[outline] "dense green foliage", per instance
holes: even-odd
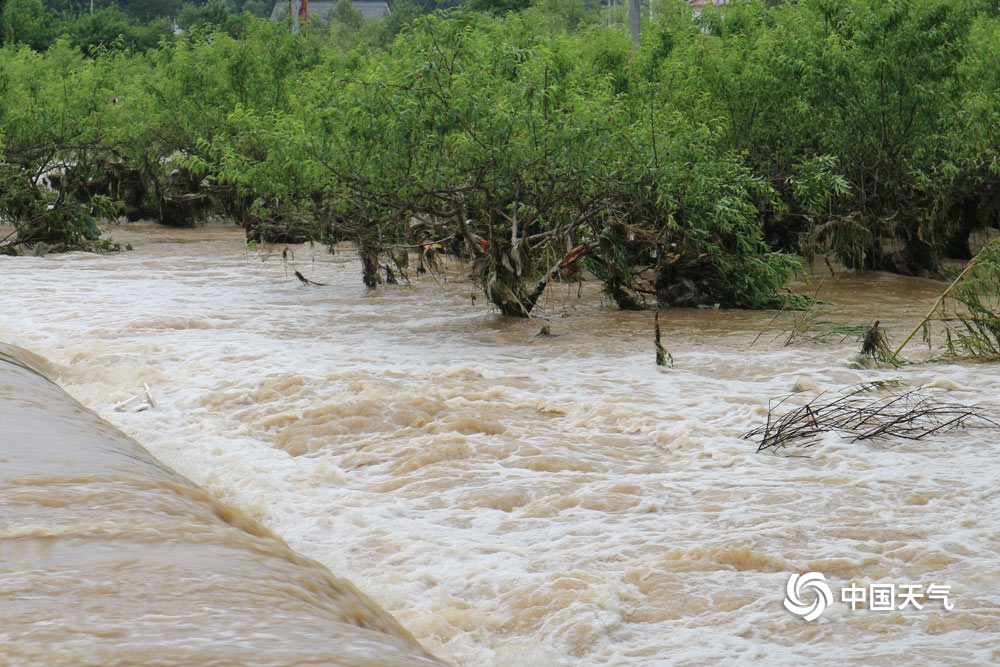
[[[176,39],[175,29],[210,28],[234,33],[252,16],[261,17],[269,14],[272,4],[259,0],[236,2],[232,0],[199,0],[194,3],[177,0],[139,0],[118,3],[98,0],[92,5],[74,0],[3,0],[0,4],[0,44],[22,44],[42,52],[61,39],[89,55],[102,48],[127,48],[140,51],[156,48],[161,41]]]
[[[0,50],[0,214],[21,222],[23,242],[68,202],[186,225],[212,210],[238,219],[251,239],[355,241],[368,286],[398,280],[406,269],[406,251],[417,254],[421,268],[444,252],[466,257],[489,300],[505,315],[527,315],[549,281],[593,273],[620,307],[715,304],[759,308],[788,302],[782,288],[799,264],[794,254],[833,253],[850,266],[933,275],[943,257],[969,257],[969,234],[997,224],[999,212],[1000,17],[987,0],[808,0],[783,4],[740,3],[693,18],[684,4],[661,6],[636,49],[622,29],[593,24],[592,16],[567,3],[547,0],[519,13],[463,12],[413,17],[407,26],[377,22],[361,26],[350,16],[292,35],[284,26],[253,20],[190,19],[186,35],[141,48],[124,38],[85,45],[67,35],[42,54],[12,44]]]

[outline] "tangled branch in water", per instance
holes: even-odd
[[[876,441],[891,438],[919,440],[936,433],[972,426],[1000,428],[1000,424],[982,415],[977,407],[943,401],[939,397],[914,390],[886,395],[876,395],[871,392],[885,387],[889,383],[868,383],[848,388],[838,396],[821,395],[777,418],[776,412],[789,397],[785,397],[769,407],[767,423],[743,435],[744,439],[759,440],[758,452],[765,450],[776,451],[787,446],[809,447],[817,443],[820,435],[834,430],[842,433],[852,442],[868,440]]]

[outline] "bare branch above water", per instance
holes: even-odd
[[[950,431],[959,428],[980,427],[1000,429],[1000,423],[987,416],[982,408],[944,400],[940,396],[918,389],[903,392],[885,391],[899,384],[895,382],[875,382],[852,386],[834,395],[825,393],[780,415],[781,408],[792,396],[786,396],[771,402],[766,423],[744,434],[743,439],[758,441],[758,452],[769,450],[774,453],[788,446],[804,448],[817,444],[821,436],[829,432],[837,432],[850,442],[869,441],[882,442],[894,439],[920,440],[937,433]]]

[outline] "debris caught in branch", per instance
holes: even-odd
[[[878,366],[895,365],[895,358],[884,329],[880,325],[880,321],[876,320],[865,332],[862,338],[862,344],[860,352],[861,357],[869,360]]]
[[[113,406],[113,409],[117,412],[140,412],[157,407],[152,395],[151,391],[147,383],[143,383],[144,393],[132,397]]]
[[[654,344],[656,352],[656,365],[673,368],[673,360],[672,356],[664,347],[661,342],[661,331],[659,323],[659,311],[656,311],[654,318]]]
[[[321,283],[310,280],[303,276],[297,269],[294,273],[297,279],[303,284],[309,286],[309,285],[318,286],[325,286],[325,283]]]

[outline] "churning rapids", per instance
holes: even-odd
[[[114,231],[134,252],[105,256],[71,254],[41,258],[0,258],[0,339],[48,359],[42,370],[80,401],[144,445],[156,458],[274,532],[297,551],[351,582],[390,614],[432,654],[457,665],[612,665],[830,662],[983,664],[1000,662],[1000,453],[995,430],[969,429],[917,440],[866,445],[828,434],[802,458],[756,453],[756,444],[739,437],[766,419],[769,400],[798,388],[815,393],[869,381],[898,379],[991,412],[1000,412],[1000,373],[995,365],[925,365],[865,371],[847,366],[856,344],[785,346],[769,332],[750,345],[772,314],[705,310],[663,312],[664,340],[676,363],[671,371],[654,366],[651,313],[621,313],[601,301],[594,286],[550,288],[540,319],[508,320],[493,314],[458,272],[389,290],[365,291],[353,253],[296,246],[285,260],[280,249],[247,251],[238,228],[173,230],[137,223]],[[854,324],[878,318],[896,341],[925,313],[943,286],[924,280],[846,274],[825,283],[823,294]],[[100,603],[114,581],[88,581],[85,568],[68,568],[18,593],[31,598],[31,624],[72,632],[63,619]],[[851,585],[948,585],[948,600],[922,598],[923,609],[853,610],[840,596]],[[129,503],[99,508],[57,501],[36,521],[58,523],[52,514],[85,512],[101,526],[144,511],[153,525],[183,532],[145,492]],[[834,599],[818,620],[806,621],[782,605],[792,573],[823,572]],[[210,613],[267,619],[274,583],[247,570],[236,594]],[[184,595],[191,582],[165,579],[154,566],[127,568],[130,591],[153,585]],[[225,641],[193,643],[190,654],[238,664],[256,639],[246,634],[227,656]],[[45,554],[22,553],[15,564],[0,544],[0,593],[10,596],[9,580]],[[190,558],[166,536],[161,550],[145,531],[134,558]],[[198,567],[232,573],[236,544],[201,553]],[[154,598],[137,600],[136,627],[170,616]],[[75,637],[78,653],[115,643],[114,628]],[[0,638],[13,651],[28,620],[5,619]],[[325,626],[301,621],[290,641],[303,648]],[[101,561],[103,546],[74,544],[79,562]],[[56,444],[48,443],[29,466],[43,476]],[[0,392],[13,393],[10,369],[0,369]],[[302,286],[295,270],[326,286]],[[0,471],[10,464],[0,442]],[[148,663],[162,658],[150,642]],[[537,336],[544,323],[555,336]]]

